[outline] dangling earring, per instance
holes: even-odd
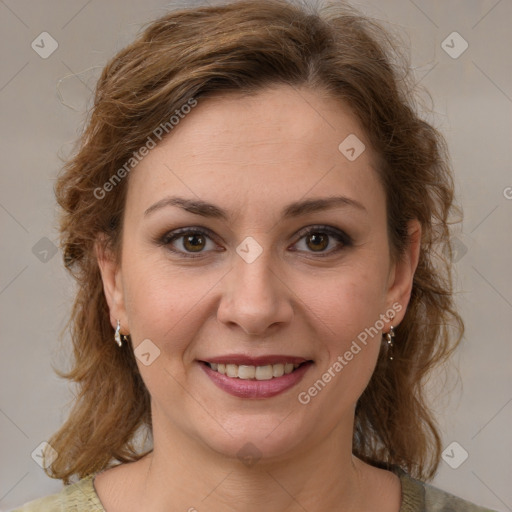
[[[393,360],[393,353],[394,339],[395,335],[393,326],[390,326],[390,330],[386,335],[386,340],[388,348],[387,352],[389,355],[389,360]]]
[[[122,346],[122,342],[120,332],[120,328],[121,328],[119,319],[118,321],[117,319],[117,326],[116,328],[114,337],[116,342],[120,348]]]

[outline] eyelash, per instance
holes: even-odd
[[[204,252],[198,252],[197,254],[189,253],[174,249],[171,244],[185,235],[203,235],[213,240],[212,233],[207,228],[190,227],[173,230],[165,234],[157,240],[158,245],[165,246],[171,251],[185,258],[199,258],[204,256]],[[299,238],[296,243],[311,234],[325,234],[334,238],[343,245],[326,253],[318,252],[319,253],[311,252],[318,257],[327,257],[339,252],[344,247],[352,246],[353,240],[345,232],[323,225],[315,225],[306,228],[298,233]]]

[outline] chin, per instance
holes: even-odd
[[[224,424],[225,431],[214,422],[207,436],[203,436],[203,442],[213,451],[229,459],[237,459],[249,467],[257,462],[274,461],[285,458],[295,451],[303,448],[307,435],[304,431],[305,425],[299,425],[284,413],[272,415],[268,414],[243,414],[237,419]]]

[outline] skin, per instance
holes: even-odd
[[[134,349],[147,338],[159,348],[160,354],[148,367],[136,360],[152,400],[154,451],[137,462],[104,471],[95,478],[95,488],[107,511],[127,510],[292,511],[349,510],[397,512],[400,506],[400,481],[393,473],[369,466],[352,455],[354,409],[375,368],[382,338],[380,332],[306,405],[300,403],[296,394],[309,388],[349,348],[353,340],[395,304],[403,306],[390,323],[386,322],[382,333],[401,323],[409,300],[419,252],[420,224],[412,220],[409,226],[410,244],[405,256],[395,263],[390,257],[384,190],[375,171],[375,156],[357,120],[342,103],[318,92],[279,85],[250,96],[225,95],[198,101],[198,106],[130,173],[120,260],[96,247],[113,328],[119,318],[123,334],[130,334]],[[197,361],[232,353],[259,355],[278,354],[296,355],[314,362],[298,385],[276,397],[253,400],[231,396],[211,383]],[[171,230],[194,226],[206,228],[214,235],[200,240],[200,257],[191,260],[154,241]],[[343,206],[282,220],[280,211],[292,201],[342,195],[360,202],[365,209]],[[207,201],[229,211],[229,222],[199,216],[171,205],[143,214],[150,206],[170,195]],[[304,227],[320,224],[344,231],[354,240],[351,245],[340,244],[331,235],[328,247],[319,250],[310,237],[299,234]],[[351,132],[364,142],[367,149],[354,161],[349,161],[337,148]],[[253,263],[246,263],[235,250],[248,235],[254,238],[264,251]],[[250,441],[262,457],[251,466],[244,465],[236,453]],[[171,245],[183,254],[195,254],[181,237]]]

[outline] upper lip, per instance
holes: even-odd
[[[260,366],[291,363],[294,364],[301,364],[310,360],[301,357],[286,355],[275,355],[253,356],[249,356],[241,354],[230,354],[221,356],[213,357],[201,360],[208,363],[227,364],[254,366]]]

